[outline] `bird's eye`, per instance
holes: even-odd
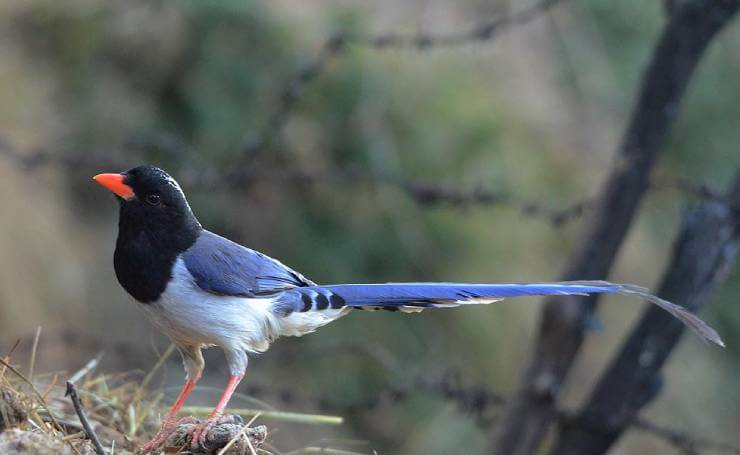
[[[157,194],[148,194],[145,199],[148,204],[153,205],[158,205],[160,202],[160,196]]]

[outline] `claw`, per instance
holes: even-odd
[[[208,434],[214,425],[218,425],[224,423],[230,423],[235,420],[235,416],[212,416],[198,424],[192,429],[191,448],[193,450],[200,448],[206,447],[207,439]]]
[[[165,432],[159,431],[154,438],[137,450],[137,455],[147,455],[152,453],[162,445],[166,440],[170,432]]]
[[[145,444],[137,451],[137,455],[148,455],[152,453],[156,453],[156,450],[165,443],[172,432],[181,424],[189,423],[194,424],[198,421],[194,418],[190,416],[188,417],[183,417],[175,422],[169,421],[165,421],[159,431],[150,441]]]
[[[191,443],[191,448],[194,449],[204,446],[206,442],[206,437],[208,433],[214,422],[210,418],[207,420],[202,422],[194,427],[192,434]]]

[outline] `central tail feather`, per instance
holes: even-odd
[[[276,297],[276,308],[278,312],[286,313],[345,308],[398,310],[408,312],[414,312],[429,308],[453,307],[468,304],[488,304],[507,298],[531,296],[610,294],[620,294],[642,298],[658,306],[678,319],[701,338],[723,346],[725,345],[716,331],[703,321],[684,308],[653,295],[646,289],[635,285],[610,283],[605,281],[576,281],[568,282],[519,284],[418,283],[350,284],[300,287],[285,291]]]

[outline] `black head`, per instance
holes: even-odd
[[[144,165],[119,174],[100,174],[94,177],[97,182],[114,193],[120,204],[119,227],[114,263],[119,281],[136,299],[143,302],[156,300],[170,278],[172,267],[178,255],[193,245],[202,229],[177,182],[164,171],[156,167]]]
[[[171,234],[179,231],[196,229],[200,227],[178,183],[162,169],[153,166],[143,165],[119,174],[100,174],[94,177],[95,180],[115,194],[121,208],[120,213],[121,221],[134,228],[153,230]]]

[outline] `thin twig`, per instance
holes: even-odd
[[[257,413],[242,428],[218,453],[217,455],[225,455],[227,451],[243,434],[245,438],[249,448],[252,455],[257,455],[255,450],[251,443],[248,436],[246,432],[251,424],[261,415],[261,413]]]
[[[285,455],[315,454],[338,455],[362,455],[361,453],[357,452],[339,449],[335,449],[326,447],[313,446],[310,446],[286,453]]]
[[[37,326],[33,342],[32,347],[29,364],[29,371],[28,375],[29,381],[33,381],[34,372],[36,360],[37,351],[42,329],[42,326]]]
[[[13,353],[19,345],[22,339],[18,338],[15,342],[14,344],[3,359],[7,363],[9,363]],[[6,367],[3,365],[0,369],[0,380],[3,378],[5,373]]]
[[[20,379],[25,383],[30,386],[32,391],[48,414],[50,419],[52,423],[59,431],[64,432],[63,428],[58,421],[52,412],[48,404],[44,398],[31,381],[18,370],[7,362],[5,359],[0,359],[0,364],[13,373]]]
[[[249,427],[261,414],[262,413],[259,413],[254,416],[244,427],[242,431],[245,437],[246,442],[250,451],[251,455],[257,455],[257,454],[253,446],[249,437],[246,433],[246,432]],[[223,452],[225,455],[225,450]]]
[[[96,368],[103,356],[103,352],[100,352],[98,355],[89,361],[80,369],[70,377],[69,382],[75,384],[81,379]]]
[[[58,380],[59,376],[58,374],[54,374],[51,381],[50,382],[44,391],[42,395],[44,399],[48,399],[49,395],[52,391],[57,385]]]
[[[343,417],[339,416],[312,414],[308,414],[288,412],[251,409],[230,408],[225,411],[231,414],[247,416],[259,415],[263,418],[295,423],[325,425],[341,425],[344,421]],[[187,414],[206,415],[212,411],[212,408],[201,406],[186,406],[182,408],[182,412]]]
[[[91,441],[95,450],[98,455],[107,455],[97,435],[90,424],[86,415],[74,384],[74,383],[68,380],[66,384],[67,386],[65,396],[70,397],[77,415],[88,437]]]

